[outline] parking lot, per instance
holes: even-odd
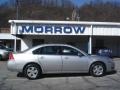
[[[87,74],[78,74],[56,75],[44,75],[43,78],[36,80],[29,80],[23,77],[19,77],[18,78],[17,73],[8,71],[6,66],[7,64],[7,62],[5,61],[0,61],[0,90],[120,90],[120,59],[114,59],[114,60],[116,64],[116,68],[117,72],[115,73],[111,73],[103,77],[94,77],[90,76]]]

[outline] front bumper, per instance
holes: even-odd
[[[109,63],[107,68],[107,72],[110,72],[115,71],[115,64],[116,63],[113,62]]]

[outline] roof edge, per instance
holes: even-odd
[[[38,23],[49,24],[47,23],[54,24],[76,24],[89,25],[120,25],[120,23],[118,22],[104,22],[90,21],[58,21],[44,20],[10,20],[7,22],[12,23],[32,23],[37,24]]]

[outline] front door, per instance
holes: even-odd
[[[62,54],[63,66],[62,71],[65,72],[72,72],[73,73],[78,72],[82,72],[83,70],[83,72],[87,70],[88,70],[88,65],[86,57],[80,52],[75,49],[74,49],[70,47],[64,47],[66,46],[62,47]]]

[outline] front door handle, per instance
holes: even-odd
[[[65,57],[65,59],[69,59],[69,57]]]

